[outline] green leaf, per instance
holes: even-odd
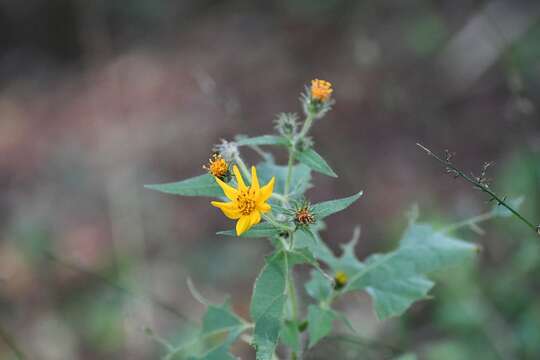
[[[257,360],[271,360],[277,344],[283,320],[285,303],[287,298],[286,293],[286,287],[288,279],[289,261],[287,253],[283,251],[279,251],[267,259],[266,263],[256,281],[254,287],[250,310],[251,316],[255,325],[253,336],[253,345],[256,350],[256,356]]]
[[[270,135],[264,135],[250,138],[242,138],[235,143],[239,146],[250,145],[282,145],[286,146],[289,144],[289,140],[288,140],[282,136]]]
[[[274,187],[274,192],[283,194],[288,170],[287,166],[283,166],[277,165],[271,161],[260,163],[257,166],[258,177],[261,185],[266,184],[274,175],[276,179]],[[311,187],[311,169],[305,165],[299,164],[292,167],[291,185],[290,192],[293,194],[301,195],[308,189]]]
[[[308,310],[308,315],[307,319],[308,321],[309,347],[311,348],[317,343],[324,337],[330,333],[332,329],[333,322],[337,317],[331,309],[327,309],[314,305],[309,305]]]
[[[338,177],[337,175],[331,168],[328,164],[315,150],[311,149],[307,149],[307,150],[296,152],[296,159],[300,162],[306,165],[315,171],[331,177]]]
[[[377,254],[369,257],[360,271],[350,279],[343,292],[364,289],[373,297],[376,314],[382,319],[402,314],[415,301],[425,298],[434,283],[427,278],[427,274],[457,265],[472,258],[477,250],[476,246],[435,231],[430,225],[422,224],[411,224],[403,236],[398,249],[383,255]]]
[[[363,191],[361,191],[356,194],[352,196],[345,198],[334,200],[324,202],[316,204],[312,206],[312,210],[317,220],[321,220],[328,216],[343,210],[347,208],[363,195]]]
[[[314,299],[320,302],[325,301],[329,297],[333,290],[332,285],[329,280],[321,274],[321,272],[315,269],[311,269],[311,279],[305,285],[306,292]]]
[[[212,360],[217,360],[234,359],[229,353],[229,348],[236,340],[240,334],[248,328],[244,321],[233,313],[228,302],[221,305],[209,305],[203,318],[202,325],[197,337],[195,339],[170,350],[164,359],[171,359]]]
[[[266,222],[262,222],[254,226],[240,236],[240,237],[251,238],[265,238],[272,237],[279,234],[280,230],[275,227],[271,224]],[[235,230],[225,230],[217,232],[217,235],[220,235],[237,237]]]
[[[210,174],[205,174],[177,182],[151,185],[146,185],[143,187],[165,193],[186,196],[197,196],[220,197],[224,195],[222,190],[217,184],[214,178]]]
[[[283,324],[281,329],[280,338],[283,344],[290,348],[293,351],[297,353],[300,351],[300,333],[298,328],[299,324],[295,321],[286,320]]]
[[[317,261],[310,249],[306,247],[302,248],[295,248],[297,249],[287,251],[289,264],[290,266],[298,264],[316,264]]]
[[[497,204],[493,207],[492,212],[493,215],[501,217],[510,217],[513,215],[508,209],[503,206]],[[509,205],[517,211],[520,207],[524,201],[524,197],[520,195],[520,197],[512,199],[506,201]]]

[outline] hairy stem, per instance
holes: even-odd
[[[464,173],[456,167],[448,160],[443,159],[421,144],[417,143],[417,146],[423,150],[430,156],[434,158],[453,172],[457,176],[462,178],[471,184],[476,188],[489,195],[492,199],[496,201],[498,205],[505,207],[508,210],[515,216],[530,228],[537,234],[539,234],[539,227],[534,225],[504,200],[487,187],[487,185],[479,182]]]
[[[242,159],[238,154],[235,158],[235,161],[243,175],[251,184],[251,175],[246,165]]]
[[[313,123],[315,116],[312,112],[309,112],[307,115],[302,128],[299,134],[298,133],[298,138],[302,138],[306,136],[310,129]]]
[[[292,267],[288,274],[287,285],[288,299],[290,307],[290,312],[291,320],[296,324],[298,320],[298,300],[294,278],[293,268]],[[300,359],[299,354],[291,350],[291,359]],[[289,245],[292,250],[293,238],[294,234],[292,231],[290,234],[290,241]]]
[[[294,162],[294,154],[295,150],[294,147],[290,147],[292,148],[289,148],[289,154],[287,171],[287,175],[285,183],[284,192],[285,204],[288,200],[288,199],[292,177],[293,168]]]

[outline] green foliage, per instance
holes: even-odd
[[[224,195],[221,189],[216,183],[213,177],[208,174],[201,175],[181,181],[169,183],[149,185],[145,185],[146,188],[169,194],[188,196],[198,196],[219,197]]]
[[[242,146],[249,145],[247,146],[262,145],[281,145],[285,146],[289,144],[289,140],[282,136],[268,135],[264,135],[255,137],[247,138],[241,138],[236,142],[238,146]]]
[[[287,288],[288,275],[290,267],[286,252],[280,251],[268,258],[266,264],[255,282],[250,311],[255,327],[253,337],[253,346],[255,347],[257,355],[257,360],[271,360],[278,341],[279,333],[282,325],[284,309],[287,298],[286,290]]]
[[[295,352],[299,352],[301,349],[301,343],[299,327],[300,325],[297,321],[289,320],[285,320],[282,326],[280,337],[282,343],[290,348]]]
[[[227,304],[218,306],[210,305],[203,319],[202,326],[194,340],[175,347],[167,345],[168,351],[167,359],[215,360],[234,359],[229,353],[230,346],[246,330],[252,330],[251,343],[255,349],[257,360],[274,360],[279,342],[290,349],[292,358],[298,358],[303,352],[302,332],[307,329],[310,349],[331,333],[335,320],[343,321],[348,328],[354,332],[353,326],[347,317],[332,307],[334,299],[353,291],[366,291],[372,298],[375,311],[380,319],[403,314],[415,301],[426,298],[434,283],[427,276],[435,272],[461,264],[476,253],[475,246],[433,229],[430,225],[411,222],[396,250],[383,254],[375,254],[362,261],[355,256],[355,248],[360,234],[358,228],[350,242],[343,245],[341,255],[337,256],[327,247],[321,235],[326,217],[346,209],[362,197],[363,191],[347,197],[299,207],[298,202],[304,203],[303,197],[312,184],[312,171],[337,177],[326,161],[310,146],[312,142],[307,135],[314,122],[322,117],[330,110],[333,99],[312,98],[309,88],[302,98],[306,118],[300,129],[296,119],[282,118],[278,128],[285,136],[267,135],[237,138],[236,142],[224,142],[218,147],[227,161],[238,166],[248,181],[248,167],[240,156],[239,147],[246,146],[257,152],[263,159],[257,166],[258,182],[265,185],[275,176],[273,192],[269,202],[271,210],[259,208],[262,214],[256,214],[251,210],[246,214],[262,221],[256,224],[248,223],[248,229],[240,236],[250,238],[268,238],[275,249],[266,259],[265,264],[255,282],[250,305],[251,324],[236,316]],[[146,186],[148,188],[177,195],[223,197],[222,191],[210,175],[206,174],[175,183]],[[311,278],[304,286],[312,301],[305,310],[299,307],[293,273],[295,265],[304,264],[311,269]],[[290,154],[287,166],[277,165],[272,155],[260,149],[259,145],[272,145],[286,148]],[[233,208],[227,216],[245,215],[246,203],[241,207]],[[236,236],[236,230],[219,231],[217,235]],[[490,216],[509,216],[497,207]],[[231,185],[235,186],[238,180],[232,180]]]
[[[295,154],[296,158],[299,162],[308,166],[313,170],[328,176],[336,178],[338,177],[337,175],[323,158],[313,149],[310,148],[305,150],[296,152]]]
[[[323,219],[328,216],[346,209],[351,205],[363,195],[363,191],[361,191],[356,194],[349,197],[335,200],[332,200],[312,205],[313,212],[317,219]]]
[[[203,319],[201,328],[196,338],[193,340],[171,349],[165,357],[166,360],[180,359],[199,360],[220,360],[235,359],[229,353],[229,348],[243,331],[250,327],[240,318],[233,313],[228,302],[221,305],[209,305]]]
[[[271,238],[279,233],[279,229],[276,229],[272,224],[264,222],[265,223],[260,223],[254,226],[249,230],[242,234],[240,237],[251,238]],[[217,232],[217,235],[220,235],[237,237],[235,230],[226,230]]]
[[[308,308],[308,323],[309,343],[309,347],[312,347],[324,337],[328,335],[331,331],[333,322],[336,318],[335,312],[328,308],[323,308],[316,305],[310,305]]]
[[[376,254],[371,256],[366,260],[364,268],[351,278],[348,284],[343,291],[365,290],[370,294],[374,301],[375,310],[379,318],[383,319],[392,316],[401,315],[412,303],[425,297],[434,284],[425,275],[444,269],[458,265],[467,259],[471,259],[477,250],[476,246],[437,232],[430,225],[412,223],[405,233],[397,250],[382,255]]]
[[[278,193],[282,193],[284,192],[288,169],[287,166],[276,165],[272,160],[257,164],[258,177],[261,183],[266,183],[273,177],[277,178],[274,187],[274,192]],[[299,164],[292,167],[291,190],[291,194],[302,194],[312,186],[311,181],[311,172],[310,168],[303,164]]]

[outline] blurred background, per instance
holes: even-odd
[[[204,199],[169,196],[143,189],[143,184],[175,181],[200,174],[214,144],[240,133],[254,136],[272,132],[275,113],[300,111],[298,95],[313,77],[332,81],[336,103],[333,111],[312,130],[317,148],[341,177],[334,179],[315,174],[316,191],[308,193],[313,201],[346,196],[363,188],[366,196],[347,211],[328,218],[327,242],[335,250],[350,238],[355,223],[363,229],[357,253],[360,258],[394,248],[406,224],[405,212],[415,203],[421,208],[421,219],[442,226],[490,211],[484,195],[444,174],[442,167],[416,148],[417,141],[435,150],[449,149],[457,153],[455,162],[468,171],[478,172],[484,160],[497,162],[488,174],[496,191],[509,197],[526,196],[522,211],[535,222],[540,222],[540,5],[539,1],[419,0],[399,1],[293,0],[251,1],[185,0],[95,0],[1,0],[0,9],[0,359],[16,359],[9,343],[15,343],[28,359],[157,359],[163,350],[144,330],[148,328],[175,342],[204,314],[204,307],[192,298],[185,281],[189,276],[204,297],[220,303],[230,293],[234,310],[247,317],[252,284],[270,247],[266,242],[216,237],[215,232],[233,225]],[[376,321],[367,295],[351,295],[340,304],[360,334],[350,335],[338,328],[335,335],[308,352],[306,359],[388,359],[410,350],[423,359],[540,359],[540,243],[527,227],[513,219],[498,219],[482,225],[482,235],[465,228],[455,235],[482,245],[478,263],[439,276],[433,299],[416,304],[400,319]],[[238,344],[233,351],[244,359],[255,358],[248,345]],[[283,162],[285,153],[275,154]]]

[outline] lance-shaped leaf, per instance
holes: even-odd
[[[257,360],[271,360],[273,356],[278,340],[283,319],[285,303],[287,298],[286,290],[289,266],[287,253],[283,251],[279,251],[266,260],[266,264],[263,268],[255,283],[251,303],[250,311],[252,319],[255,324],[255,328],[253,334],[253,345],[256,351]]]
[[[331,177],[338,177],[337,175],[323,158],[314,150],[312,148],[297,152],[296,151],[295,156],[298,161],[306,165],[315,171]]]
[[[146,188],[170,194],[186,196],[198,196],[219,197],[224,195],[222,190],[217,184],[214,178],[208,174],[201,175],[181,181],[169,183],[149,185],[145,185]]]
[[[240,146],[247,145],[281,145],[285,146],[289,144],[289,140],[288,140],[282,136],[272,135],[264,135],[255,137],[247,138],[242,138],[235,143]]]
[[[411,224],[405,233],[398,249],[387,254],[370,256],[356,275],[352,276],[343,291],[349,291],[365,289],[372,297],[377,315],[381,319],[402,314],[413,302],[425,297],[434,284],[426,276],[427,274],[457,265],[472,258],[477,251],[477,247],[471,244],[434,231],[431,226],[424,224]]]
[[[363,191],[361,191],[356,194],[345,198],[327,201],[312,205],[312,211],[317,220],[321,220],[328,216],[343,210],[347,208],[363,195]]]
[[[280,230],[271,224],[266,222],[262,222],[252,227],[247,231],[243,233],[240,237],[251,238],[270,238],[278,234],[279,234]],[[218,235],[230,236],[234,237],[238,237],[235,230],[226,230],[217,232]]]

